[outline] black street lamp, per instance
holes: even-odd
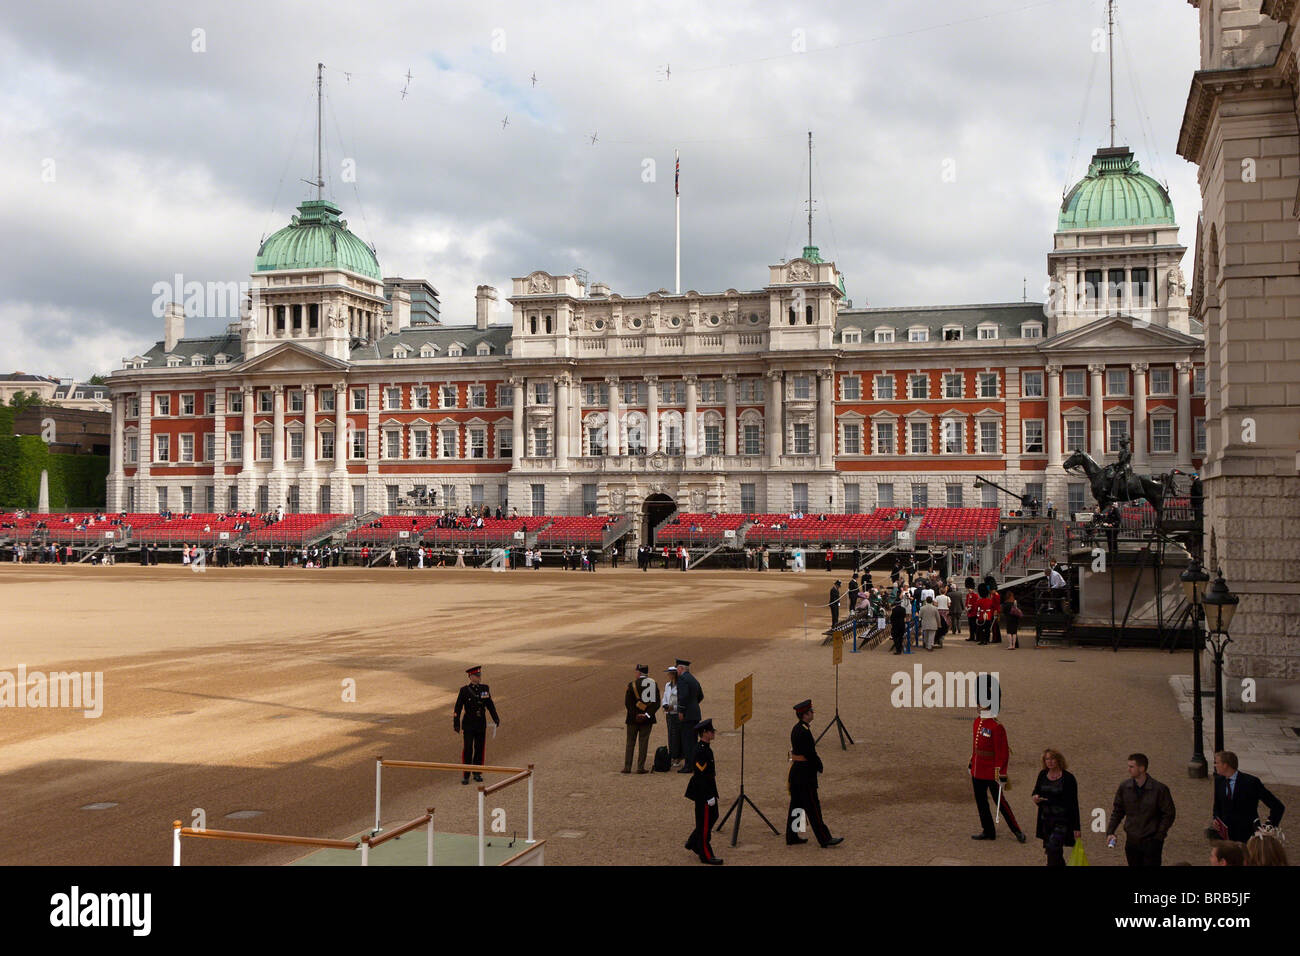
[[[1210,644],[1214,652],[1215,672],[1215,753],[1224,749],[1223,726],[1222,673],[1224,651],[1231,641],[1228,630],[1240,600],[1229,588],[1220,570],[1205,595],[1203,601]]]
[[[1187,568],[1180,576],[1192,614],[1193,690],[1193,717],[1194,751],[1188,766],[1189,777],[1206,778],[1208,771],[1207,761],[1203,751],[1203,716],[1201,674],[1201,659],[1204,648],[1204,639],[1202,625],[1204,618],[1203,598],[1209,577],[1196,558],[1192,557]]]

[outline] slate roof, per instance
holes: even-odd
[[[364,360],[391,359],[393,350],[400,343],[411,349],[413,357],[418,357],[419,349],[427,342],[438,347],[437,358],[446,357],[448,347],[453,343],[461,343],[465,348],[464,358],[475,358],[479,342],[487,342],[492,348],[491,356],[504,357],[506,346],[510,341],[513,329],[512,325],[495,325],[481,331],[475,326],[440,326],[413,326],[399,332],[387,334],[376,342],[354,348],[349,355],[352,361]]]
[[[181,358],[185,367],[190,367],[193,356],[197,354],[204,356],[205,366],[211,366],[213,357],[218,354],[225,354],[229,365],[235,364],[242,359],[242,350],[238,333],[223,333],[215,336],[188,338],[179,340],[169,354],[164,350],[162,341],[158,341],[147,351],[140,354],[146,361],[145,368],[160,368],[167,367],[167,355],[174,355]]]
[[[963,340],[975,340],[979,325],[996,324],[999,328],[999,339],[1020,338],[1021,324],[1035,321],[1043,323],[1045,335],[1047,320],[1043,312],[1043,302],[908,307],[858,308],[839,311],[836,326],[836,343],[840,342],[843,328],[856,328],[865,332],[864,341],[870,339],[871,332],[878,327],[893,327],[896,331],[896,341],[906,342],[906,331],[913,327],[929,327],[931,341],[941,340],[943,327],[960,326],[963,330]]]

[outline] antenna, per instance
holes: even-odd
[[[1114,0],[1107,0],[1108,22],[1108,44],[1110,87],[1110,147],[1115,148],[1115,118],[1114,95],[1114,59],[1113,54],[1114,32],[1114,21],[1113,10]]]
[[[813,246],[812,230],[813,210],[812,179],[812,164],[813,136],[812,131],[808,131],[809,176],[808,205],[808,245]]]
[[[317,174],[315,180],[302,180],[309,184],[317,187],[317,200],[323,199],[322,153],[322,99],[323,63],[317,63]]]

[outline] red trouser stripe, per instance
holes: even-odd
[[[705,859],[713,859],[710,843],[711,832],[710,807],[707,802],[704,811],[704,824],[701,835],[701,845]]]

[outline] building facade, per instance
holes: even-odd
[[[1208,451],[1204,469],[1207,519],[1206,552],[1211,570],[1218,568],[1241,599],[1225,661],[1227,705],[1300,710],[1300,436],[1300,127],[1297,120],[1300,4],[1287,0],[1192,0],[1201,24],[1201,68],[1192,79],[1177,150],[1197,166],[1203,204],[1197,239],[1191,311],[1205,328],[1208,375]],[[1244,692],[1246,679],[1251,681],[1250,701]]]
[[[975,475],[1077,512],[1093,505],[1084,480],[1060,467],[1069,452],[1082,449],[1104,464],[1129,437],[1138,469],[1160,472],[1198,468],[1205,438],[1203,345],[1198,324],[1189,319],[1173,210],[1163,187],[1141,173],[1129,150],[1099,150],[1083,180],[1064,198],[1048,259],[1048,302],[906,308],[850,308],[838,268],[809,245],[797,259],[770,266],[759,289],[624,296],[579,275],[535,271],[511,280],[511,325],[492,324],[498,292],[480,285],[472,324],[446,325],[426,304],[437,292],[420,280],[384,279],[373,251],[352,233],[329,201],[312,200],[259,250],[244,315],[218,335],[186,339],[180,306],[166,310],[163,339],[111,375],[114,437],[108,496],[110,510],[257,510],[389,512],[412,493],[434,492],[439,506],[514,507],[522,514],[645,513],[652,507],[726,512],[867,511],[878,506],[1015,506],[992,487],[975,488]]]

